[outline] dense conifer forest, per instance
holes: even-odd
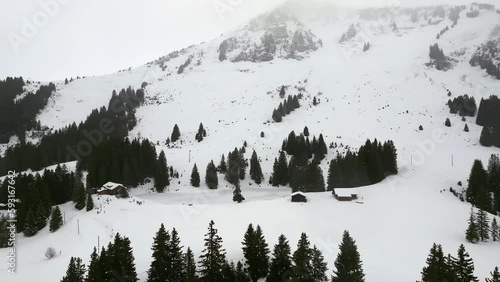
[[[92,148],[105,140],[116,139],[121,140],[127,136],[129,131],[136,126],[135,109],[144,101],[144,91],[140,89],[136,91],[130,87],[121,90],[119,94],[113,91],[108,107],[103,107],[99,109],[94,109],[84,122],[78,124],[74,123],[43,137],[38,145],[21,141],[21,143],[7,150],[4,157],[0,157],[0,175],[5,175],[8,170],[21,171],[28,169],[39,170],[45,167],[56,164],[76,160],[82,156],[89,155]]]

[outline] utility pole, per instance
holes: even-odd
[[[79,219],[77,219],[77,223],[78,235],[80,234],[79,227]]]

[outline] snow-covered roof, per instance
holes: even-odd
[[[124,185],[117,183],[109,182],[105,184],[104,184],[102,188],[111,190],[117,188],[118,186],[122,186]]]
[[[101,192],[107,190],[113,190],[120,186],[124,186],[122,184],[111,182],[107,182],[109,183],[104,184],[101,188],[97,190],[97,192]]]
[[[335,188],[334,191],[336,196],[341,197],[352,197],[352,195],[358,195],[358,189],[354,188]]]
[[[299,191],[299,192],[292,193],[291,196],[299,195],[306,196],[305,194]]]

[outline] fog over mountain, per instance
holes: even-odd
[[[86,1],[80,0],[43,0],[13,1],[1,0],[0,16],[2,20],[0,27],[0,77],[11,75],[20,75],[34,79],[46,81],[86,75],[100,75],[139,65],[165,54],[192,44],[210,40],[223,33],[231,30],[260,14],[271,10],[287,1],[279,0],[150,0],[145,1],[127,0]],[[306,8],[314,7],[314,2],[329,3],[339,6],[360,8],[378,6],[414,6],[443,3],[460,4],[474,2],[470,0],[428,0],[418,1],[404,0],[400,1],[388,0],[291,0]],[[27,26],[27,22],[34,24],[34,31]],[[27,36],[23,35],[23,31],[28,31]]]

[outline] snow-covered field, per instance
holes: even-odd
[[[322,250],[331,270],[343,232],[348,229],[357,242],[368,282],[397,282],[418,280],[430,248],[434,242],[442,244],[445,252],[454,255],[459,245],[464,243],[475,262],[477,276],[483,280],[495,266],[500,266],[500,243],[467,244],[464,237],[470,205],[461,202],[446,190],[452,187],[458,190],[457,181],[466,182],[474,158],[486,162],[492,153],[500,153],[499,149],[482,147],[478,144],[481,129],[471,117],[464,123],[459,116],[448,114],[447,88],[456,96],[466,94],[475,97],[476,101],[493,94],[500,94],[500,82],[487,76],[484,71],[469,65],[469,59],[477,47],[488,39],[491,31],[500,21],[500,15],[484,11],[479,18],[465,18],[464,11],[457,25],[436,41],[436,34],[452,22],[447,19],[436,25],[428,25],[423,19],[413,24],[408,16],[397,16],[394,21],[400,29],[395,33],[389,23],[376,21],[376,30],[364,28],[375,24],[351,17],[333,21],[314,20],[305,24],[323,41],[323,47],[301,60],[276,59],[267,63],[219,62],[217,48],[229,34],[210,42],[191,47],[182,55],[166,63],[164,72],[157,63],[110,75],[77,80],[67,85],[59,84],[57,93],[39,117],[42,124],[56,129],[85,119],[93,108],[107,106],[112,90],[132,86],[138,89],[143,81],[147,81],[147,104],[137,110],[138,125],[129,137],[143,137],[159,143],[158,151],[165,150],[168,162],[181,173],[180,183],[174,182],[164,194],[151,193],[147,187],[136,188],[130,199],[120,200],[105,197],[95,198],[99,212],[77,212],[70,204],[62,205],[67,224],[51,235],[47,228],[33,238],[18,237],[18,270],[16,276],[8,275],[5,264],[0,265],[0,281],[57,281],[64,275],[70,256],[80,256],[87,262],[94,246],[107,244],[116,231],[131,238],[138,272],[144,282],[151,259],[152,238],[161,224],[179,231],[183,245],[200,254],[208,222],[213,219],[222,236],[230,260],[242,260],[241,242],[248,223],[261,224],[269,245],[274,245],[279,235],[284,233],[294,247],[301,232],[307,232],[312,242]],[[193,164],[197,164],[203,179],[206,166],[211,159],[218,163],[222,155],[248,141],[247,158],[254,148],[262,160],[262,168],[267,181],[282,142],[292,130],[299,132],[307,125],[312,135],[323,134],[327,143],[335,142],[357,148],[368,139],[393,140],[397,148],[400,173],[376,185],[359,189],[364,204],[337,202],[330,193],[310,194],[308,204],[290,203],[290,189],[251,185],[249,180],[242,181],[242,192],[247,200],[241,204],[232,203],[232,189],[220,178],[218,191],[209,191],[207,187],[190,188],[189,178]],[[301,87],[305,88],[302,107],[285,117],[281,124],[270,123],[272,111],[281,103],[277,92],[282,85],[289,86],[287,94],[298,94]],[[427,68],[429,45],[436,43],[457,61],[453,69],[445,72]],[[169,149],[162,144],[170,135],[174,124],[179,124],[183,142],[179,148]],[[351,23],[359,23],[360,34],[353,40],[341,46],[337,41]],[[200,144],[193,139],[201,121],[209,134]],[[177,74],[177,69],[190,54],[196,58],[183,74]],[[48,262],[43,254],[47,247],[54,247],[61,254]],[[373,47],[367,52],[361,52],[365,40]],[[452,128],[443,126],[447,116],[451,119]],[[311,105],[314,95],[322,102],[317,106]],[[337,152],[330,149],[326,160],[332,159]],[[321,165],[326,178],[328,165],[326,161]],[[1,249],[0,257],[7,255],[7,250]],[[462,131],[466,122],[470,133]]]

